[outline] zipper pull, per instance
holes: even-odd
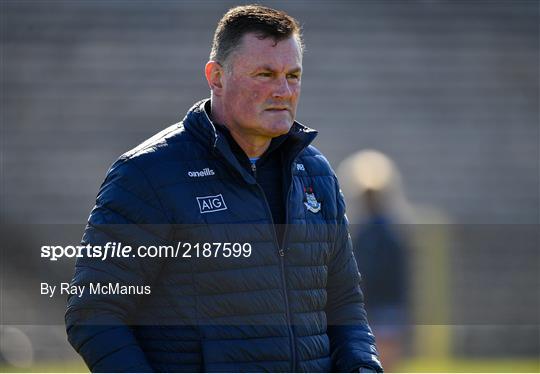
[[[257,168],[255,163],[251,163],[251,169],[255,178],[256,178],[257,174],[256,176],[256,170]]]
[[[284,257],[285,255],[285,253],[283,249],[281,247],[278,252],[281,257]]]

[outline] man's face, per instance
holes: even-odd
[[[302,57],[301,50],[298,40],[294,36],[276,43],[272,38],[259,39],[255,34],[250,33],[243,36],[241,45],[227,59],[223,82],[222,100],[225,120],[227,125],[238,132],[248,135],[272,138],[288,132],[295,118],[297,105],[300,94],[301,82]]]

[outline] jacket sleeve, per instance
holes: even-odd
[[[349,232],[343,196],[340,191],[337,197],[338,211],[338,219],[334,247],[328,268],[327,292],[328,298],[326,310],[328,322],[328,334],[330,341],[331,353],[334,369],[340,372],[357,372],[361,368],[367,368],[382,373],[382,368],[375,345],[375,340],[368,323],[363,300],[363,295],[360,286],[360,276],[355,259],[353,255],[351,238]]]
[[[153,259],[134,257],[123,258],[111,257],[110,250],[105,261],[97,257],[86,256],[77,259],[74,276],[71,285],[85,288],[81,298],[74,294],[68,298],[68,305],[65,318],[68,341],[82,357],[92,372],[153,372],[128,323],[143,296],[129,294],[90,294],[90,285],[116,283],[129,286],[149,286],[160,270],[161,266],[158,258]],[[132,160],[118,160],[110,169],[101,187],[82,239],[82,244],[105,248],[106,242],[119,243],[123,246],[131,245],[135,254],[137,245],[151,243],[157,246],[166,243],[170,228],[166,216],[148,179],[137,167]]]

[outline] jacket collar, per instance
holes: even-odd
[[[241,166],[231,149],[226,138],[217,131],[216,127],[209,118],[210,99],[204,99],[194,104],[183,120],[183,124],[186,130],[192,134],[214,154],[223,157],[227,163],[235,169],[243,178],[248,183],[255,184],[256,180],[245,168]],[[293,161],[303,149],[304,150],[314,139],[317,135],[317,131],[301,124],[295,121],[291,127],[286,140],[282,143],[286,159]]]

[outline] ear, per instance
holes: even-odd
[[[214,61],[208,61],[205,67],[205,74],[209,87],[214,94],[219,96],[223,88],[223,82],[222,82],[224,75],[224,70],[222,66],[218,62]]]

